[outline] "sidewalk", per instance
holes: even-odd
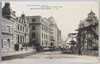
[[[99,57],[99,52],[98,51],[94,51],[90,52],[88,51],[86,52],[82,51],[82,55],[87,56],[92,56]],[[65,52],[62,54],[73,54],[71,55],[75,54],[73,55],[78,55],[78,52],[77,51],[73,53],[71,52]]]
[[[99,52],[97,51],[93,51],[91,52],[82,52],[83,55],[94,56],[99,57]]]
[[[26,56],[31,55],[35,53],[35,49],[27,49],[29,50],[20,51],[16,51],[4,53],[1,54],[2,58],[2,62],[4,60],[9,60],[19,58],[24,58]]]

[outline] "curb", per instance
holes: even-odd
[[[25,57],[36,53],[36,51],[32,51],[32,52],[23,53],[14,55],[8,56],[6,56],[2,57],[2,61],[14,59],[23,58]]]

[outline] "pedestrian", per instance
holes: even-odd
[[[78,55],[81,55],[82,56],[81,48],[80,50],[79,48]]]

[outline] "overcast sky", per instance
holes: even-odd
[[[78,28],[78,23],[79,25],[80,20],[84,20],[87,16],[87,15],[91,10],[92,8],[92,10],[96,15],[98,19],[99,17],[99,2],[93,1],[88,1],[90,2],[86,1],[64,1],[62,2],[58,1],[60,2],[55,1],[57,2],[52,1],[46,2],[48,1],[41,1],[43,2],[39,1],[23,1],[25,2],[21,1],[23,2],[19,1],[21,2],[17,1],[18,2],[15,1],[11,2],[10,3],[11,7],[13,11],[16,11],[16,16],[19,16],[24,12],[26,16],[30,16],[41,15],[43,17],[47,17],[47,18],[52,16],[52,18],[53,16],[55,20],[57,24],[57,25],[61,31],[62,33],[62,38],[64,41],[67,37],[68,32],[69,33],[73,33],[77,31],[74,30]],[[52,8],[54,9],[49,9],[49,10],[47,9],[43,10],[39,9],[41,10],[38,9],[38,10],[32,8],[36,8],[37,5],[39,5],[37,8],[40,6],[45,5],[53,7],[54,6],[60,6],[60,8],[56,9]],[[4,5],[4,1],[2,4],[2,8]]]

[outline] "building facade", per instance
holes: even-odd
[[[26,17],[29,22],[29,33],[30,37],[29,35],[30,43],[32,45],[33,45],[37,43],[39,43],[40,46],[44,47],[48,47],[50,43],[50,25],[46,18],[42,18],[41,16],[28,16]]]
[[[50,23],[50,35],[51,43],[54,47],[55,45],[57,49],[58,47],[58,42],[59,44],[58,39],[58,33],[59,31],[56,23],[53,17],[49,17],[48,20]]]
[[[27,21],[25,17],[25,14],[22,14],[21,17],[18,17],[16,18],[15,27],[16,30],[15,31],[16,40],[15,40],[17,45],[19,46],[19,50],[21,50],[21,48],[26,46],[29,42],[29,23],[28,25]]]
[[[61,31],[59,30],[58,29],[56,22],[55,22],[53,17],[51,17],[47,19],[48,18],[43,18],[40,16],[28,16],[26,17],[29,22],[29,32],[30,36],[29,37],[31,46],[32,45],[36,44],[34,43],[39,43],[40,45],[41,46],[45,48],[46,47],[50,47],[52,45],[58,47],[59,46],[59,42],[58,41],[60,40],[61,36]]]
[[[95,15],[95,14],[96,13],[92,12],[92,9],[90,13],[89,13],[87,17],[84,21],[80,21],[78,32],[78,47],[85,51],[94,51],[92,50],[97,51],[98,51],[98,44],[99,46],[98,42],[99,44],[98,38],[99,34],[98,29],[99,28],[98,23],[99,21]]]
[[[29,43],[29,23],[28,25],[26,18],[25,20],[25,16],[23,13],[22,16],[19,18],[17,18],[15,14],[15,11],[12,11],[11,6],[10,8],[10,3],[8,2],[7,1],[2,9],[2,39],[1,37],[2,45],[2,52],[16,51],[15,50],[16,46],[14,45],[18,44],[17,48],[18,47],[17,49],[22,49],[20,48],[24,46],[21,45],[20,47],[20,44]]]
[[[14,43],[15,45],[14,38],[14,30],[16,19],[15,11],[12,11],[11,7],[10,9],[10,4],[9,3],[5,3],[5,5],[2,9],[2,35],[1,39],[2,43],[2,52],[4,52],[13,51],[14,49]]]

